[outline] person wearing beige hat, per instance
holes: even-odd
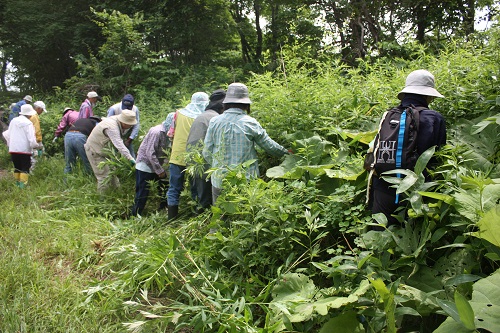
[[[81,105],[79,111],[79,119],[84,118],[88,118],[92,116],[94,116],[93,109],[100,98],[98,94],[94,91],[91,91],[87,93],[87,97],[83,103]]]
[[[417,140],[417,155],[420,156],[424,151],[436,145],[437,149],[446,144],[446,128],[445,119],[439,112],[429,109],[429,104],[436,98],[443,98],[444,96],[436,90],[434,76],[427,70],[420,69],[412,72],[407,76],[405,87],[399,92],[397,96],[401,101],[400,108],[405,108],[412,106],[415,108],[422,108],[419,112],[419,122]],[[392,216],[401,204],[401,200],[397,203],[396,196],[396,190],[387,182],[373,174],[372,183],[372,189],[373,197],[371,201],[371,209],[373,214],[378,213],[382,213],[388,218],[388,226],[399,224],[398,219]],[[436,161],[432,159],[427,166],[432,168]],[[375,230],[381,230],[384,228],[375,228]]]
[[[13,118],[9,125],[9,129],[2,134],[6,140],[14,167],[14,176],[18,187],[23,188],[27,185],[28,181],[31,164],[31,157],[33,149],[40,147],[35,138],[35,130],[33,124],[29,119],[37,113],[30,104],[23,104],[18,117]]]
[[[135,125],[137,121],[135,112],[128,110],[123,110],[120,115],[104,118],[97,124],[88,137],[84,147],[89,161],[97,181],[97,186],[98,192],[102,193],[110,186],[114,188],[120,187],[119,181],[116,176],[112,176],[109,182],[104,182],[110,173],[110,169],[108,165],[99,168],[99,164],[107,160],[104,148],[110,145],[114,146],[132,165],[135,165],[135,160],[132,156],[122,140],[122,136],[125,131]]]

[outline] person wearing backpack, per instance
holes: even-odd
[[[439,112],[429,109],[429,104],[436,98],[445,97],[435,89],[434,76],[426,70],[421,69],[412,72],[407,76],[405,87],[397,96],[401,101],[399,106],[388,111],[384,115],[380,123],[379,132],[375,138],[373,150],[374,159],[371,164],[372,184],[373,197],[371,210],[373,214],[382,212],[388,219],[388,226],[400,224],[393,215],[402,202],[396,194],[396,189],[379,177],[382,172],[394,169],[413,169],[418,158],[421,154],[432,146],[436,146],[437,149],[446,144],[446,130],[445,119]],[[435,162],[431,159],[428,168]],[[381,228],[373,228],[377,230],[384,230]]]

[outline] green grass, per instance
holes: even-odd
[[[0,203],[0,326],[0,332],[123,332],[122,317],[117,311],[120,307],[116,300],[86,301],[87,296],[83,291],[104,278],[95,268],[101,259],[103,251],[101,239],[109,233],[115,216],[131,202],[130,191],[121,191],[128,193],[125,197],[100,196],[96,194],[95,180],[81,174],[71,175],[64,179],[63,172],[64,161],[60,158],[43,158],[30,178],[28,187],[23,190],[16,187],[11,173],[12,165],[5,162],[11,159],[2,145],[1,154],[1,167],[4,171],[0,181],[1,194]],[[104,210],[112,213],[104,217],[98,213]],[[130,186],[130,182],[125,182],[124,186]]]

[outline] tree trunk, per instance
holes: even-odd
[[[467,39],[469,39],[469,35],[473,33],[474,33],[475,12],[475,0],[467,0],[466,6],[464,14],[464,25],[465,35]]]
[[[260,21],[261,5],[260,0],[254,0],[255,25],[257,37],[257,44],[255,48],[255,59],[256,61],[260,61],[262,57],[263,41],[263,36],[262,29],[260,25]]]
[[[274,4],[270,7],[272,8],[271,15],[271,58],[273,62],[276,62],[277,58],[278,48],[278,30],[277,32],[278,26],[277,18],[278,14],[279,6],[278,4]]]
[[[7,66],[8,62],[6,58],[2,58],[2,66],[0,72],[0,77],[1,91],[6,92],[7,92],[6,78],[7,70]]]

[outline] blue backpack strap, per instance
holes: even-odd
[[[404,139],[406,123],[406,111],[405,109],[402,113],[400,120],[400,125],[398,137],[398,143],[396,153],[396,168],[401,168],[402,166],[402,156],[404,143]],[[399,194],[396,194],[395,204],[399,204]],[[399,178],[402,176],[398,173],[397,176]]]

